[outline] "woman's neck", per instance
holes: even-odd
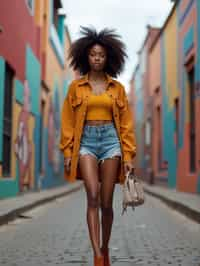
[[[91,70],[88,74],[88,79],[91,81],[96,81],[105,80],[106,79],[105,72],[101,71],[103,72],[96,72]]]

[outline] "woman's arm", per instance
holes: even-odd
[[[124,106],[121,108],[120,109],[120,132],[122,140],[122,144],[124,153],[124,162],[128,162],[132,161],[136,154],[136,144],[134,128],[133,121],[132,113],[130,107],[126,93],[124,88],[122,85],[122,101],[124,102]]]
[[[59,148],[63,153],[65,158],[66,157],[71,157],[72,155],[73,144],[74,138],[74,127],[75,123],[74,118],[75,120],[74,111],[72,105],[73,93],[74,89],[73,82],[72,82],[69,87],[68,92],[64,100],[64,101],[61,114],[61,124],[60,139]]]

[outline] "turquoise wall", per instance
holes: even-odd
[[[29,86],[31,90],[31,112],[35,115],[39,115],[40,109],[40,90],[41,72],[41,68],[40,63],[34,54],[32,50],[29,45],[27,45],[26,50],[26,78],[28,81]]]

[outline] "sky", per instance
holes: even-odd
[[[127,50],[128,58],[126,61],[124,72],[117,79],[122,82],[128,93],[129,87],[129,82],[138,60],[137,53],[141,47],[145,38],[147,31],[147,24],[157,27],[162,26],[166,19],[172,7],[172,3],[171,0],[123,0],[71,0],[61,0],[67,16],[65,22],[68,27],[72,40],[72,41],[80,37],[80,26],[94,26],[98,31],[106,27],[116,29],[116,32],[122,37],[122,41],[125,43]]]

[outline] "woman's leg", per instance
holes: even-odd
[[[101,253],[100,246],[100,232],[99,211],[99,191],[98,170],[98,165],[97,160],[94,156],[90,155],[86,154],[88,155],[81,155],[79,159],[79,163],[81,174],[83,177],[84,182],[87,195],[87,220],[90,237],[90,238],[94,252],[94,254],[98,257],[102,255]]]
[[[101,185],[101,189],[100,193],[101,197],[102,222],[102,249],[107,249],[108,247],[109,242],[112,228],[113,218],[113,208],[112,204],[113,200],[113,194],[117,177],[117,173],[120,162],[120,158],[121,157],[117,156],[115,157],[104,160],[105,161],[100,164],[100,175],[102,184]]]

